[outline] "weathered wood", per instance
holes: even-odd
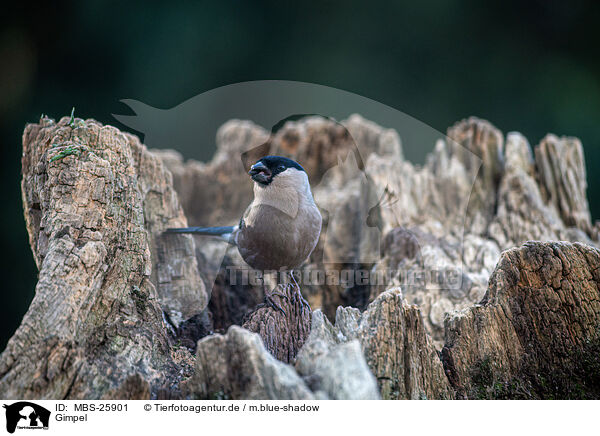
[[[0,357],[0,395],[5,398],[111,398],[148,397],[150,390],[179,377],[179,367],[174,363],[163,312],[175,311],[185,315],[206,305],[204,286],[198,279],[192,238],[180,238],[178,254],[166,249],[172,256],[154,271],[173,267],[174,274],[153,277],[151,248],[161,246],[154,239],[164,226],[187,224],[170,185],[170,177],[159,160],[149,155],[136,138],[90,120],[70,120],[65,117],[57,123],[47,118],[27,126],[23,138],[23,174],[22,189],[27,227],[34,256],[39,269],[39,279],[33,301],[19,328]]]
[[[317,323],[307,343],[307,349],[302,349],[297,365],[300,372],[308,376],[313,372],[315,363],[326,350],[334,349],[336,344],[343,344],[356,340],[360,343],[367,364],[376,379],[383,399],[449,399],[454,395],[446,377],[438,354],[425,330],[419,309],[415,306],[409,305],[404,300],[400,289],[390,289],[376,298],[363,313],[351,307],[339,307],[336,316],[334,328],[322,314],[316,315]]]
[[[582,147],[576,139],[547,136],[535,150],[535,161],[525,138],[515,132],[505,137],[487,122],[473,118],[456,124],[448,133],[455,142],[440,142],[424,167],[418,168],[403,160],[398,134],[355,116],[341,124],[315,117],[287,124],[268,140],[265,131],[247,122],[230,121],[218,134],[219,150],[211,164],[183,164],[173,152],[149,153],[137,138],[91,120],[62,118],[58,123],[46,118],[26,128],[23,139],[23,201],[30,242],[39,273],[35,296],[23,322],[0,357],[0,395],[6,398],[106,398],[240,398],[254,399],[371,398],[600,398],[600,253],[596,247],[600,223],[591,226],[585,194]],[[231,158],[263,143],[272,151],[304,157],[321,182],[315,189],[316,197],[332,209],[324,233],[306,271],[406,268],[429,269],[431,262],[462,267],[461,286],[455,288],[406,286],[402,291],[386,282],[376,285],[302,284],[302,292],[325,310],[311,313],[290,285],[266,292],[272,304],[255,306],[264,299],[265,284],[244,285],[237,274],[234,281],[228,268],[241,275],[241,258],[221,243],[184,235],[162,235],[164,228],[187,226],[172,180],[192,216],[206,218],[202,225],[235,214],[249,202],[247,186],[235,191],[245,174],[236,174],[244,164]],[[202,197],[214,202],[215,210],[193,209],[194,190],[210,179],[211,187]],[[366,151],[362,160],[343,156],[336,168],[323,168],[318,157],[333,165],[340,152],[349,153],[357,145]],[[581,241],[586,243],[530,242],[500,253],[531,238]],[[360,261],[380,248],[382,257],[365,263]],[[381,232],[380,247],[370,239],[373,229]],[[392,198],[382,202],[379,193],[384,186]],[[335,325],[330,324],[324,313],[335,314]]]
[[[315,399],[313,394],[293,368],[275,359],[265,348],[259,335],[237,326],[231,326],[225,335],[217,334],[199,340],[194,375],[182,385],[185,398],[203,399]]]
[[[294,284],[280,285],[274,290],[267,294],[275,306],[263,305],[249,315],[247,320],[243,323],[243,327],[259,334],[263,341],[267,350],[278,359],[287,363],[293,362],[298,352],[303,345],[310,332],[311,324],[311,311],[308,304],[298,292]]]
[[[449,378],[459,397],[474,398],[598,398],[600,394],[600,362],[598,353],[600,349],[600,250],[582,244],[529,242],[523,246],[505,252],[491,278],[489,288],[482,303],[446,320],[446,343],[442,351],[444,364]]]

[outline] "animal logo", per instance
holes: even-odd
[[[4,404],[6,419],[6,428],[8,433],[14,433],[17,428],[22,429],[48,429],[51,412],[43,407],[31,402],[22,401],[8,405]]]

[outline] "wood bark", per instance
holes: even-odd
[[[460,398],[598,398],[600,391],[599,351],[600,347],[600,250],[582,244],[529,242],[522,246],[505,252],[491,278],[487,293],[482,303],[446,320],[446,342],[442,351],[444,363],[449,379]]]
[[[292,363],[305,342],[311,330],[311,318],[312,312],[306,301],[302,297],[298,288],[291,284],[277,286],[275,290],[269,293],[268,298],[272,301],[271,305],[264,304],[249,315],[242,326],[250,331],[258,333],[269,352],[274,355],[277,359],[287,363]]]
[[[421,168],[404,161],[398,134],[354,115],[342,123],[315,117],[288,123],[273,136],[249,122],[229,121],[217,134],[218,152],[209,164],[185,162],[174,152],[147,151],[136,137],[92,120],[62,118],[58,123],[46,118],[26,127],[23,138],[22,189],[25,218],[39,279],[29,311],[0,357],[0,397],[38,399],[146,399],[150,398],[313,399],[600,398],[600,252],[597,247],[600,222],[592,226],[585,194],[583,147],[575,138],[546,137],[532,152],[526,139],[515,132],[506,136],[484,120],[472,118],[455,124]],[[243,168],[250,155],[270,152],[304,159],[316,178],[315,197],[330,208],[323,236],[304,271],[427,268],[439,263],[463,268],[459,287],[394,286],[394,280],[375,285],[301,284],[315,311],[304,305],[291,285],[280,289],[243,283],[226,269],[244,266],[234,247],[187,235],[163,235],[164,228],[188,225],[223,225],[238,219],[252,195]],[[380,246],[370,239],[373,229],[381,233]],[[364,261],[380,249],[380,259]],[[197,192],[206,202],[193,203]],[[391,197],[381,203],[381,192]],[[211,211],[198,204],[213,204]]]
[[[26,221],[32,249],[39,271],[39,279],[32,303],[22,322],[0,357],[0,391],[5,398],[85,398],[146,397],[160,386],[176,383],[179,376],[178,353],[171,348],[168,326],[162,313],[181,313],[183,317],[206,306],[207,298],[203,284],[199,281],[192,239],[180,236],[178,242],[157,242],[156,238],[163,227],[186,225],[185,219],[162,163],[147,152],[136,138],[90,120],[70,119],[66,117],[56,123],[47,118],[27,126],[23,138],[23,173],[22,190]],[[151,248],[170,257],[158,266],[158,256],[153,270]]]

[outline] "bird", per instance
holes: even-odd
[[[248,173],[253,182],[253,199],[236,226],[202,227],[168,228],[165,233],[187,233],[220,237],[227,242],[236,246],[243,260],[253,269],[264,271],[287,271],[295,285],[296,292],[302,303],[308,305],[301,295],[299,287],[292,272],[304,263],[316,247],[322,229],[322,216],[314,200],[307,173],[300,164],[290,158],[269,155],[261,158],[252,165]],[[286,312],[267,295],[266,300],[269,305],[285,313]]]

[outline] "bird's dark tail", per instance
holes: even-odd
[[[220,227],[196,227],[176,228],[172,228],[166,229],[165,233],[190,233],[203,235],[218,236],[222,236],[233,233],[234,226],[222,226]]]

